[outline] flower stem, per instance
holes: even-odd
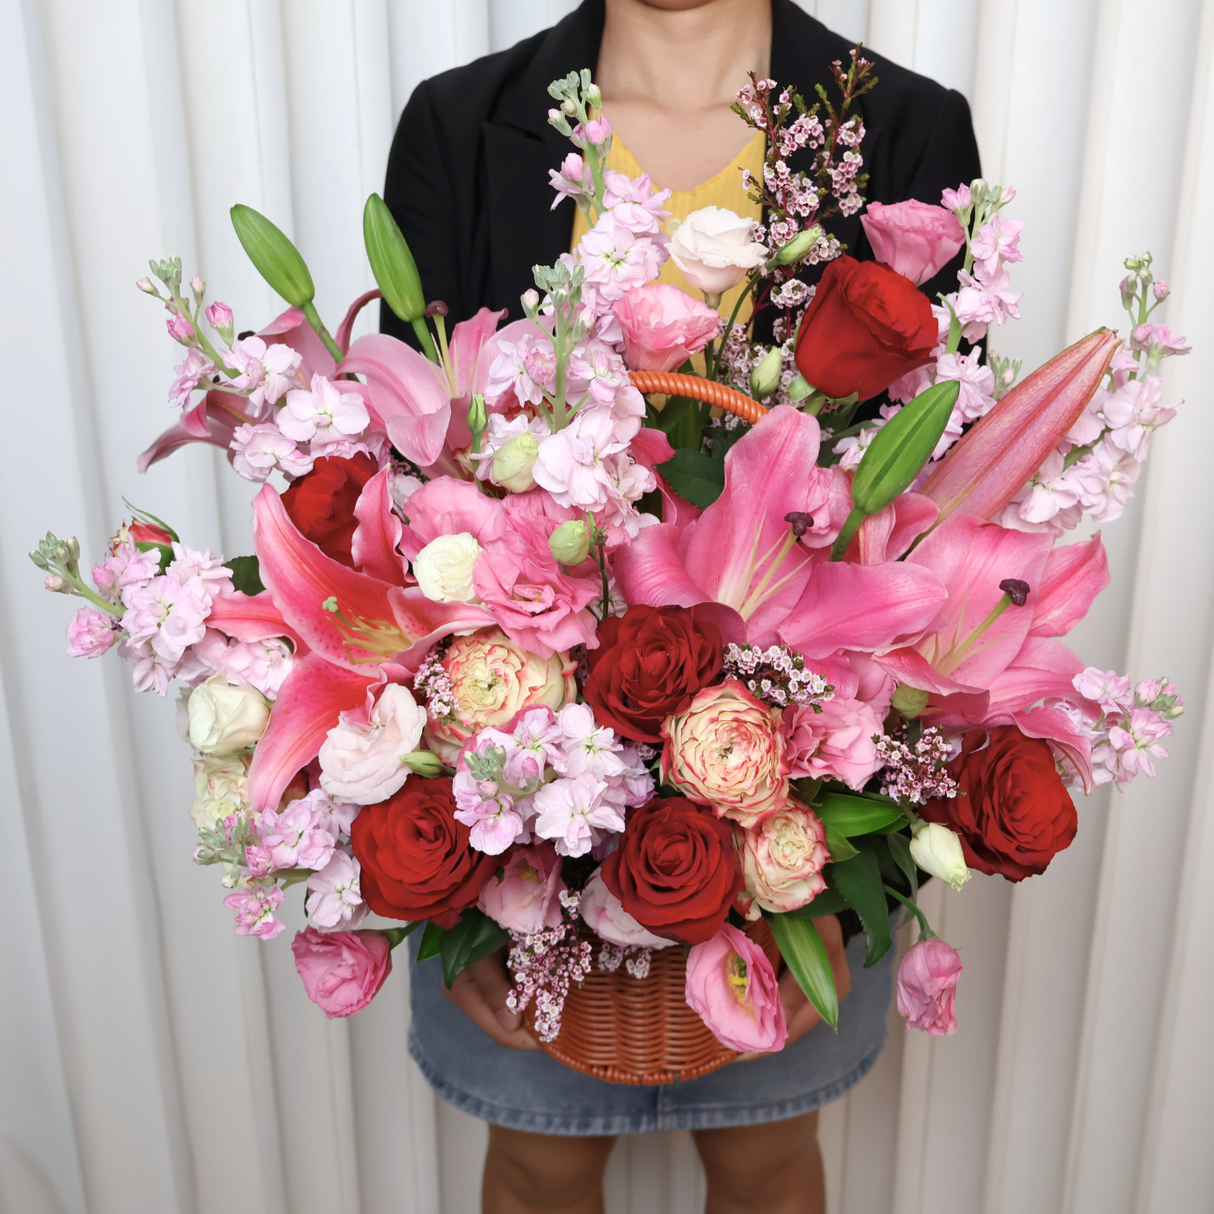
[[[920,932],[919,941],[935,938],[936,934],[931,929],[923,913],[915,902],[905,896],[895,889],[883,884],[883,888],[887,894],[893,897],[901,903],[915,915],[920,925]]]
[[[301,310],[309,324],[339,365],[344,360],[345,355],[322,322],[313,301],[309,301],[303,305]]]

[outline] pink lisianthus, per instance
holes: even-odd
[[[877,259],[918,285],[931,278],[959,252],[965,241],[963,230],[955,215],[943,207],[926,204],[915,199],[889,205],[872,201],[860,220]]]
[[[562,862],[550,843],[537,843],[531,846],[520,846],[511,851],[504,868],[482,888],[477,907],[505,929],[530,934],[561,925],[562,916],[558,895],[567,888],[561,877]]]
[[[664,372],[674,370],[694,353],[701,351],[720,329],[721,319],[717,311],[671,284],[652,284],[632,289],[613,305],[613,310],[623,330],[625,359],[630,369]]]
[[[426,723],[426,710],[416,702],[408,689],[398,684],[387,684],[377,700],[361,709],[341,713],[337,724],[330,729],[319,749],[321,787],[333,797],[361,805],[373,804],[387,798],[399,790],[409,775],[403,756],[417,749]]]
[[[855,699],[835,698],[821,703],[819,712],[810,706],[795,705],[785,710],[783,727],[791,773],[792,777],[837,778],[858,792],[883,762],[872,739],[883,732],[881,720],[870,704]]]
[[[223,901],[224,906],[237,912],[236,933],[240,936],[255,936],[264,940],[274,939],[286,926],[274,914],[283,901],[284,892],[275,885],[270,887],[256,885],[251,888],[239,890],[226,896]]]
[[[756,1051],[773,1052],[783,1048],[788,1036],[785,1015],[774,970],[762,949],[735,927],[727,924],[710,940],[694,946],[687,957],[685,999],[723,1045],[741,1052]]]
[[[612,894],[603,881],[600,870],[596,869],[583,890],[579,910],[583,919],[603,940],[621,947],[663,948],[678,942],[652,934],[624,909],[619,899]]]
[[[827,887],[820,871],[830,859],[822,823],[812,810],[791,801],[787,806],[755,826],[744,830],[739,828],[735,836],[748,895],[763,909],[773,912],[786,912],[803,907]]]
[[[70,656],[77,657],[96,658],[110,649],[116,641],[115,619],[107,613],[92,607],[80,607],[73,615],[66,630],[69,643],[67,651]]]
[[[369,1004],[380,989],[391,970],[391,952],[388,940],[381,932],[368,930],[327,933],[309,927],[296,934],[292,946],[296,967],[309,999],[320,1007],[330,1019],[353,1015]]]
[[[957,1027],[954,1009],[955,989],[963,969],[958,952],[939,938],[929,938],[914,945],[903,958],[897,978],[897,1004],[899,1013],[908,1019],[908,1028],[916,1028],[935,1036],[953,1035]]]

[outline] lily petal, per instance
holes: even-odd
[[[896,560],[904,554],[914,540],[929,529],[937,520],[939,509],[932,500],[916,493],[905,492],[878,513],[866,517],[857,534],[857,554],[860,564],[871,565]]]
[[[619,587],[629,605],[669,606],[674,605],[688,607],[712,601],[690,576],[679,553],[679,530],[674,523],[664,523],[643,529],[630,544],[617,550],[614,555],[613,566]]]
[[[352,539],[352,555],[354,564],[364,572],[385,582],[403,585],[405,569],[403,559],[397,551],[403,529],[401,522],[393,511],[389,484],[390,468],[385,467],[373,476],[363,488],[354,510],[358,525]]]
[[[330,380],[334,378],[337,367],[333,357],[305,318],[301,309],[293,307],[283,312],[257,334],[270,344],[284,344],[301,354],[300,375],[305,383],[310,383],[312,375],[320,374]]]
[[[507,310],[494,311],[482,306],[473,317],[454,325],[450,342],[450,355],[456,378],[457,396],[468,396],[476,392],[483,392],[488,379],[489,365],[495,352],[484,348],[493,336],[498,325],[508,314]]]
[[[334,341],[344,353],[348,353],[353,326],[363,308],[372,301],[382,296],[381,291],[377,288],[362,294],[353,301],[334,335]]]
[[[1095,598],[1110,583],[1107,555],[1098,533],[1089,540],[1056,548],[1051,551],[1045,567],[1040,592],[1037,598],[1030,636],[1061,636],[1069,632],[1086,614]]]
[[[196,442],[203,442],[228,450],[236,428],[250,419],[227,404],[232,394],[215,390],[210,392],[196,405],[182,416],[179,422],[165,430],[138,458],[137,467],[140,472],[146,472],[149,467],[183,446]]]
[[[265,591],[251,596],[238,591],[227,595],[215,596],[205,624],[239,641],[252,642],[280,636],[289,638],[295,644],[297,655],[303,647],[303,642],[298,633],[287,624],[269,592]]]

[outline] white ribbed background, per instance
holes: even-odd
[[[192,866],[188,763],[165,702],[132,693],[121,663],[68,661],[62,632],[70,604],[44,594],[25,554],[48,526],[97,553],[128,499],[173,521],[191,542],[233,554],[249,550],[248,489],[212,451],[194,448],[138,477],[133,456],[171,417],[163,398],[174,356],[157,309],[131,287],[148,257],[179,253],[250,328],[271,316],[274,301],[244,261],[225,214],[238,199],[267,212],[297,239],[313,270],[328,323],[369,283],[359,241],[361,202],[380,182],[395,118],[418,79],[524,37],[569,10],[561,0],[0,0],[0,310],[5,448],[0,460],[0,788],[0,1193],[1,1214],[462,1214],[475,1209],[483,1127],[436,1101],[406,1056],[404,967],[365,1014],[330,1024],[302,996],[285,936],[270,945],[235,938],[214,871]],[[1214,712],[1205,711],[1211,673],[1214,414],[1201,383],[1214,364],[1214,233],[1214,0],[805,0],[829,24],[970,97],[988,178],[1019,187],[1025,263],[1013,268],[1025,318],[997,340],[1030,367],[1092,327],[1119,322],[1116,289],[1122,257],[1149,247],[1175,290],[1168,317],[1199,351],[1170,365],[1170,388],[1190,402],[1156,443],[1136,507],[1107,533],[1114,582],[1074,640],[1088,661],[1177,679],[1189,706],[1159,779],[1082,805],[1080,837],[1043,877],[1018,886],[976,879],[962,895],[931,888],[933,922],[965,957],[957,1037],[937,1042],[897,1030],[874,1073],[821,1117],[833,1214],[1187,1214],[1214,1210],[1214,797]],[[691,1214],[702,1205],[701,1179],[686,1135],[656,1135],[624,1142],[610,1165],[612,1214]]]

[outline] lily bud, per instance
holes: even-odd
[[[246,253],[264,279],[290,305],[301,308],[313,302],[315,290],[311,275],[301,255],[287,236],[268,219],[248,206],[237,204],[231,208],[230,214],[235,231]]]
[[[760,399],[771,395],[778,388],[782,369],[782,351],[777,345],[767,353],[751,373],[750,380],[751,395]]]
[[[915,828],[909,847],[912,858],[919,868],[943,881],[959,892],[971,875],[967,866],[959,838],[952,830],[938,823],[925,823]]]
[[[420,320],[425,313],[426,306],[419,273],[409,247],[388,207],[377,194],[373,193],[367,198],[363,219],[364,240],[371,269],[386,302],[397,316],[410,323]]]
[[[435,778],[441,775],[443,770],[443,764],[441,758],[436,754],[427,750],[417,750],[400,756],[400,761],[415,774],[424,778]]]
[[[856,471],[852,486],[853,504],[866,515],[877,513],[899,496],[912,482],[928,460],[944,432],[959,395],[960,383],[951,380],[936,383],[918,395],[879,430],[866,450]]]
[[[818,225],[814,225],[808,229],[801,231],[775,253],[773,260],[780,265],[787,265],[800,260],[807,254],[822,235],[822,228]]]
[[[532,471],[538,455],[538,438],[529,431],[511,439],[494,453],[492,463],[492,479],[495,483],[513,493],[523,493],[535,486]]]
[[[928,692],[899,683],[891,700],[891,706],[907,720],[915,719],[925,710],[929,697]]]
[[[591,535],[586,523],[580,520],[570,520],[560,525],[549,538],[549,547],[553,556],[559,563],[569,566],[581,565],[589,555]]]

